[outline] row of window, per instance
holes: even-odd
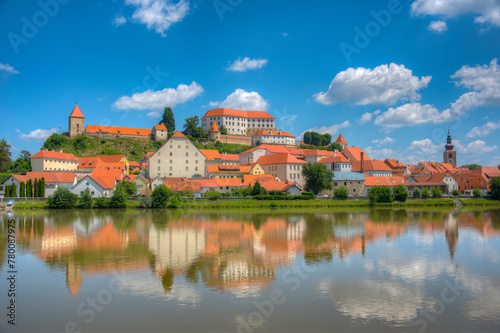
[[[159,158],[158,160],[158,164],[161,164],[161,160]],[[172,164],[173,162],[173,160],[169,160],[169,164]],[[186,164],[189,164],[189,160],[186,159]],[[195,160],[195,164],[198,164],[198,160]],[[160,166],[157,167],[160,168]]]
[[[71,161],[59,160],[46,159],[43,161],[48,162],[56,162],[63,163],[74,164],[78,164],[78,162]]]

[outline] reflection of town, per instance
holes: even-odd
[[[182,275],[187,281],[195,283],[202,282],[213,290],[260,291],[275,279],[278,268],[292,264],[298,256],[303,256],[307,264],[345,258],[356,254],[363,255],[370,251],[370,245],[380,240],[392,240],[404,235],[410,227],[416,227],[421,234],[440,234],[447,239],[450,258],[453,262],[459,236],[459,230],[470,229],[483,237],[500,236],[500,222],[496,213],[413,212],[404,210],[373,210],[361,213],[325,213],[269,215],[265,214],[233,215],[188,214],[172,216],[159,212],[102,212],[92,213],[83,211],[36,213],[16,216],[18,227],[18,244],[42,260],[51,268],[65,270],[67,286],[74,298],[80,290],[84,276],[102,275],[120,271],[149,271],[160,279],[166,292],[171,290],[176,276]],[[6,217],[2,216],[3,221],[0,236],[0,243],[5,243]],[[4,262],[5,253],[0,253],[0,264]]]

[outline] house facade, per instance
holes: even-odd
[[[296,141],[294,136],[288,132],[283,131],[279,130],[278,131],[268,130],[258,130],[253,134],[252,139],[252,145],[257,146],[263,144],[267,144],[290,145],[295,145]]]
[[[219,129],[226,128],[227,130],[228,134],[245,135],[253,135],[256,131],[265,129],[268,130],[275,130],[275,118],[265,111],[247,111],[223,108],[209,110],[202,118],[201,121],[201,126],[207,135],[211,126],[214,121]]]
[[[80,195],[88,188],[93,198],[101,197],[110,197],[113,195],[113,191],[116,184],[116,179],[113,177],[99,176],[91,175],[87,175],[79,182],[71,188],[71,192],[75,194]]]
[[[260,157],[257,162],[261,165],[264,170],[266,175],[270,175],[278,178],[282,181],[295,181],[300,187],[306,182],[302,174],[302,170],[303,166],[306,162],[298,159],[290,154],[277,154],[275,155],[268,155]]]
[[[78,170],[79,164],[78,158],[76,158],[73,154],[63,153],[61,149],[57,152],[53,151],[49,151],[45,149],[29,157],[31,166],[33,172],[74,172]]]

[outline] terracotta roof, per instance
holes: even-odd
[[[26,176],[28,176],[31,180],[40,179],[43,177],[45,181],[45,183],[73,183],[75,179],[75,173],[71,172],[27,172]]]
[[[187,136],[186,136],[182,133],[180,131],[176,131],[170,138],[187,138]]]
[[[258,179],[259,181],[259,183],[266,181],[275,181],[275,177],[274,177],[270,175],[243,175],[243,179],[242,184],[243,185],[247,187],[249,184],[253,186]]]
[[[356,161],[360,161],[361,159],[361,154],[363,151],[364,155],[364,160],[370,160],[366,153],[364,153],[363,149],[358,147],[345,147],[342,152],[346,157],[348,157],[352,156],[351,160]]]
[[[353,163],[347,159],[343,154],[339,154],[338,156],[332,157],[323,158],[318,162],[323,164],[332,163]]]
[[[156,152],[148,152],[141,157],[144,157],[149,158]]]
[[[112,134],[131,135],[147,136],[151,136],[151,129],[130,128],[124,127],[104,126],[92,125],[88,125],[85,130],[86,133],[108,133]]]
[[[239,160],[239,155],[237,154],[220,154],[220,159],[223,161],[234,161],[238,162]]]
[[[254,133],[253,136],[271,136],[286,137],[290,137],[294,138],[294,136],[288,132],[282,131],[277,131],[269,130],[271,131],[265,130],[259,130]]]
[[[341,133],[336,140],[335,143],[339,144],[343,144],[347,145],[347,143],[343,136],[342,135]]]
[[[215,131],[220,132],[217,125],[215,121],[214,120],[209,130],[209,132]]]
[[[260,165],[281,164],[306,164],[306,162],[298,159],[292,155],[288,153],[283,154],[267,155],[266,155],[259,158],[257,161]]]
[[[78,158],[79,162],[79,169],[90,168],[95,168],[98,163],[99,162],[103,162],[97,157],[80,157]]]
[[[305,150],[294,148],[288,148],[289,152],[293,155],[297,155],[304,156],[304,155],[303,151]]]
[[[200,151],[207,159],[208,160],[213,160],[218,159],[220,158],[220,154],[218,150],[206,149],[200,149]]]
[[[127,175],[122,178],[127,181],[131,181],[135,179],[138,175],[133,174],[131,175]]]
[[[278,190],[285,191],[289,189],[289,188],[293,186],[297,186],[298,187],[295,182],[287,181],[278,181],[272,180],[274,181],[259,181],[260,185],[266,189],[267,191]]]
[[[213,188],[217,187],[216,179],[214,178],[210,179],[200,179],[194,180],[199,183],[200,183],[201,187],[204,187]]]
[[[167,130],[166,126],[162,124],[157,124],[159,125],[155,125],[154,128],[157,130],[163,130],[167,131]]]
[[[391,169],[395,169],[404,168],[407,167],[402,163],[392,159],[385,159],[384,163],[385,162]]]
[[[405,181],[404,177],[399,176],[389,177],[372,177],[366,176],[365,179],[365,185],[368,186],[391,186],[402,185],[406,185],[406,181]]]
[[[304,156],[335,156],[335,152],[326,150],[312,149],[302,149],[301,151]]]
[[[67,153],[48,151],[42,150],[37,153],[29,157],[30,159],[33,158],[47,158],[65,160],[70,160],[78,162],[78,158],[76,158],[73,154]]]
[[[29,176],[25,175],[12,175],[12,177],[14,177],[17,181],[26,183],[30,178]]]
[[[217,109],[213,109],[208,111],[202,118],[208,117],[221,116],[228,116],[245,118],[266,119],[276,119],[268,113],[264,111],[246,111],[233,109],[223,108],[219,108]]]
[[[139,163],[135,161],[131,161],[130,163],[129,161],[129,167],[140,167],[140,164]]]
[[[211,173],[246,173],[250,171],[251,167],[248,165],[207,165],[206,167],[208,172]]]
[[[192,192],[193,193],[201,193],[201,185],[198,181],[192,180],[183,180],[185,179],[177,180],[168,180],[168,178],[166,182],[165,180],[165,186],[175,192],[178,193],[188,190]]]
[[[103,161],[103,162],[110,163],[118,163],[126,156],[122,155],[98,155],[97,157]]]
[[[76,105],[73,110],[69,117],[84,118],[85,118],[85,117],[81,111],[78,105]]]
[[[366,160],[364,162],[364,168],[363,172],[372,171],[388,171],[392,172],[392,169],[383,162],[382,161]],[[353,161],[352,164],[352,171],[359,172],[361,172],[361,161]]]
[[[145,170],[147,169],[147,163],[145,162],[144,161],[141,165],[142,169]]]
[[[97,169],[93,169],[91,174],[92,176],[101,177],[110,177],[119,180],[121,180],[123,176],[123,169],[111,169],[107,170],[106,168],[95,168]]]
[[[478,170],[477,171],[482,174],[484,178],[488,180],[493,178],[500,177],[500,169],[496,167],[482,167]]]
[[[86,176],[84,179],[87,177],[91,178],[93,180],[100,186],[104,189],[113,189],[115,185],[116,181],[117,180],[113,177],[101,175],[97,176],[98,175],[91,175],[93,174]]]
[[[242,184],[242,179],[240,178],[215,178],[215,183],[216,181],[217,186],[229,186],[234,187],[241,186]]]
[[[278,153],[288,153],[291,151],[290,150],[283,146],[275,145],[259,145],[259,146],[252,148],[246,151],[242,152],[242,154],[247,153],[251,153],[257,150],[262,149],[268,150],[269,152],[277,154]]]

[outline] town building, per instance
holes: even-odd
[[[363,189],[362,195],[364,196],[368,196],[369,191],[372,187],[377,186],[386,186],[392,189],[394,187],[400,185],[402,185],[406,187],[406,181],[403,176],[383,177],[377,177],[365,176],[365,185]]]
[[[342,135],[341,133],[336,140],[335,143],[341,145],[343,150],[344,149],[348,146],[347,140],[346,142],[345,138]]]
[[[46,149],[44,149],[29,157],[32,171],[37,172],[74,172],[78,170],[79,164],[78,158],[76,158],[73,154],[63,153],[61,149],[57,152],[53,151],[49,151]]]
[[[443,153],[443,163],[448,163],[455,167],[457,166],[457,161],[456,152],[453,148],[451,135],[449,129],[448,132],[447,139],[447,143],[445,146],[445,150]]]
[[[207,135],[209,134],[209,130],[215,120],[218,129],[226,128],[228,134],[252,136],[256,131],[264,129],[269,130],[276,130],[275,125],[275,118],[265,111],[247,111],[224,108],[208,110],[201,120],[201,126]]]
[[[252,145],[257,146],[263,144],[275,144],[289,146],[296,146],[296,141],[294,136],[288,132],[283,131],[279,130],[278,131],[268,130],[258,130],[253,134],[252,139]]]
[[[69,117],[69,137],[72,138],[78,135],[82,135],[84,131],[85,117],[78,106],[76,104],[72,112]]]
[[[76,174],[72,172],[29,172],[25,175],[12,175],[7,178],[3,183],[4,189],[5,186],[15,184],[16,186],[16,196],[19,197],[20,195],[20,185],[22,181],[25,185],[30,179],[34,183],[36,179],[39,180],[44,179],[45,185],[45,197],[53,195],[55,190],[59,187],[65,187],[69,189],[76,184],[77,180]],[[27,193],[26,196],[30,196]]]
[[[137,174],[139,175],[132,174],[134,175],[127,175],[123,177],[123,180],[125,180],[136,184],[137,193],[138,195],[142,193],[142,191],[150,190],[149,185],[150,183],[148,179],[147,179],[141,174]]]
[[[325,158],[337,156],[336,152],[331,151],[315,149],[301,149],[304,160],[308,163],[317,163],[321,160]]]
[[[239,154],[239,164],[245,164],[252,163],[258,159],[263,156],[277,154],[287,154],[291,151],[285,147],[276,145],[260,145],[250,149]]]
[[[328,169],[329,169],[335,173],[340,172],[351,172],[352,170],[352,162],[346,158],[343,154],[338,154],[338,155],[334,157],[329,157],[323,158],[318,162],[326,165]]]
[[[301,186],[306,182],[302,174],[302,166],[307,162],[300,160],[288,153],[283,154],[279,154],[267,155],[260,157],[257,161],[262,167],[266,174],[276,177],[281,181],[294,181]]]
[[[332,180],[333,184],[332,190],[325,190],[320,193],[322,195],[331,195],[337,189],[343,186],[348,190],[349,196],[359,196],[364,193],[365,179],[365,175],[359,172],[343,171],[337,171],[339,172],[334,172],[334,176]]]
[[[94,198],[101,197],[111,197],[113,194],[114,188],[117,182],[115,177],[102,174],[98,175],[93,174],[86,176],[71,188],[71,192],[80,195],[88,188],[92,197]]]

